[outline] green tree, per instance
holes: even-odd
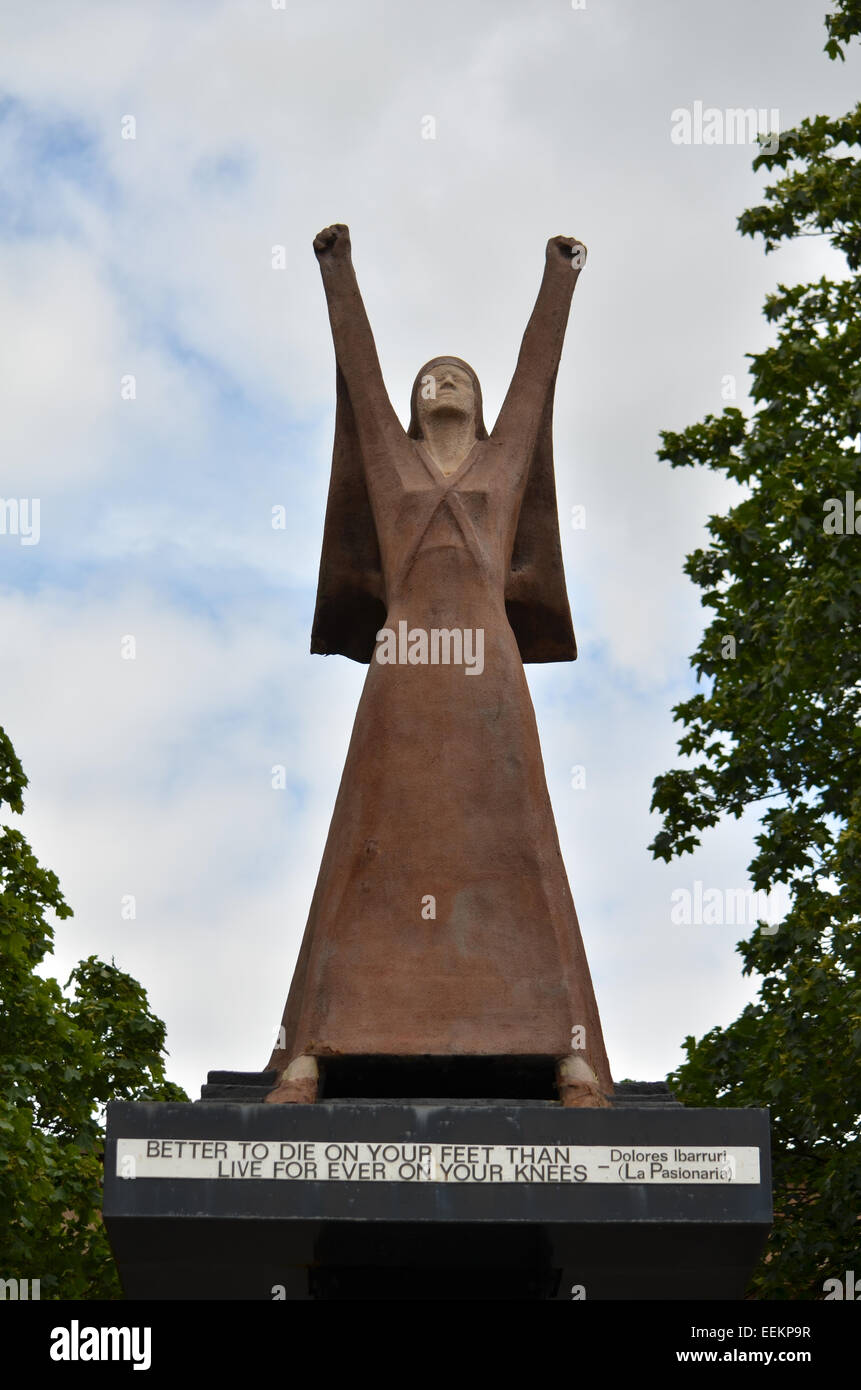
[[[146,993],[133,978],[91,956],[77,965],[63,991],[56,980],[34,973],[52,946],[53,932],[45,914],[61,919],[72,916],[53,873],[41,867],[19,830],[0,827],[0,1274],[2,1278],[39,1279],[41,1298],[119,1298],[119,1285],[100,1215],[104,1143],[103,1114],[107,1100],[186,1100],[184,1091],[164,1079],[164,1024],[149,1011]],[[0,803],[21,814],[27,780],[7,734],[0,727]]]
[[[709,522],[710,544],[688,556],[685,568],[714,614],[690,663],[705,687],[673,709],[685,730],[677,746],[689,763],[655,779],[652,809],[661,813],[662,827],[649,848],[665,861],[696,848],[705,829],[760,803],[760,830],[749,872],[754,889],[789,886],[791,909],[775,935],[758,930],[738,946],[744,973],[762,976],[757,999],[728,1027],[685,1042],[687,1059],[669,1080],[688,1104],[770,1107],[774,1156],[775,1227],[749,1292],[757,1298],[823,1298],[823,1280],[857,1268],[861,1173],[857,1151],[861,1079],[861,998],[858,981],[861,878],[861,260],[861,105],[839,119],[815,116],[781,135],[777,151],[759,153],[753,167],[778,172],[761,205],[744,212],[737,224],[743,235],[762,235],[767,252],[798,236],[821,235],[846,258],[846,277],[775,290],[763,310],[776,332],[773,347],[750,357],[754,410],[749,419],[733,407],[677,433],[662,432],[659,456],[673,467],[704,465],[744,485],[743,501]],[[861,34],[861,2],[844,0],[827,20],[829,58],[843,60],[842,45]]]

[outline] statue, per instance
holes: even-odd
[[[435,357],[421,369],[412,388],[410,426],[404,431],[387,394],[352,263],[348,227],[336,223],[315,237],[335,347],[337,396],[335,440],[311,650],[369,664],[307,925],[270,1067],[281,1077],[269,1102],[313,1101],[317,1095],[318,1057],[541,1057],[554,1060],[563,1104],[605,1105],[612,1085],[594,993],[547,791],[537,729],[523,663],[574,660],[576,649],[563,571],[554,479],[551,425],[555,382],[573,292],[586,252],[573,237],[555,236],[547,243],[544,275],[507,394],[492,432],[485,430],[480,385],[473,369],[457,357]]]

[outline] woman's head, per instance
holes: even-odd
[[[411,415],[408,434],[411,438],[420,439],[424,437],[423,423],[431,414],[450,414],[469,415],[473,419],[476,439],[488,438],[483,418],[481,388],[477,377],[470,365],[457,357],[443,356],[432,359],[421,368],[414,382],[411,394]]]

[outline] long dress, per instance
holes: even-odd
[[[606,1091],[612,1086],[593,989],[547,791],[537,727],[517,640],[505,611],[505,582],[527,474],[523,432],[515,428],[478,441],[456,472],[444,477],[425,446],[388,420],[367,442],[367,486],[378,535],[386,595],[386,630],[402,637],[442,630],[472,634],[472,665],[380,660],[382,645],[370,662],[283,1022],[283,1042],[269,1063],[280,1068],[299,1055],[565,1056],[572,1052],[572,1028],[585,1028],[585,1056]],[[483,670],[475,659],[478,629],[483,633]]]

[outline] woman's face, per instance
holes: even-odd
[[[454,364],[442,362],[434,364],[422,376],[416,399],[416,412],[420,427],[424,430],[424,422],[431,418],[437,419],[446,415],[467,416],[474,420],[475,414],[475,393],[472,380],[468,372]]]

